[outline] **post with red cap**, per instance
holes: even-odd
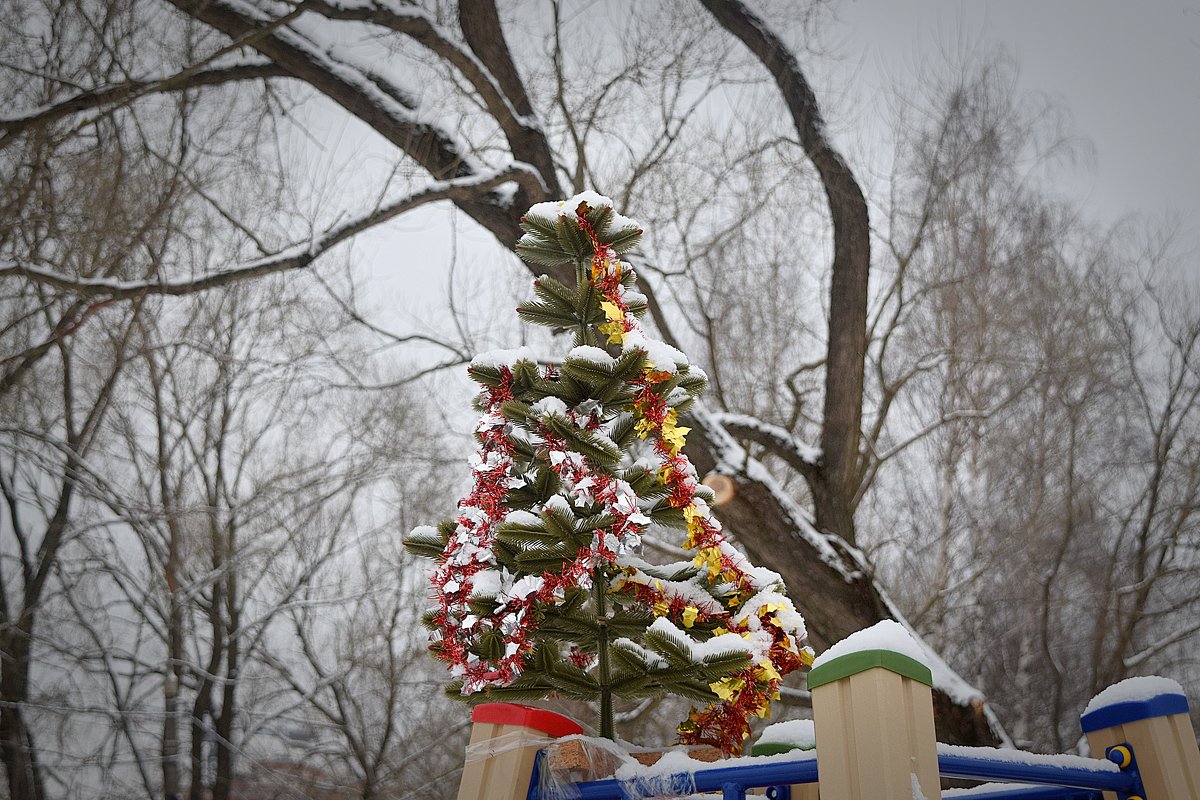
[[[1179,684],[1167,678],[1150,677],[1127,679],[1103,691],[1090,702],[1081,718],[1081,725],[1094,757],[1106,757],[1125,767],[1131,761],[1135,762],[1142,781],[1146,800],[1200,800],[1200,750],[1190,718],[1188,701]],[[1115,800],[1115,795],[1105,792],[1107,800]]]
[[[519,704],[505,703],[492,703],[476,706],[472,713],[473,726],[457,800],[526,800],[538,752],[554,738],[582,733],[582,728],[569,718],[555,713]]]

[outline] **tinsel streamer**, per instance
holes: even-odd
[[[734,632],[749,638],[753,631],[748,619],[738,624],[732,616],[759,591],[744,557],[726,541],[719,522],[711,514],[706,502],[695,495],[699,484],[692,462],[681,452],[690,429],[678,426],[675,409],[670,408],[659,387],[671,379],[673,372],[649,361],[637,381],[634,402],[635,429],[642,438],[649,438],[663,463],[659,476],[672,506],[683,511],[689,525],[683,547],[696,550],[695,566],[707,568],[711,579],[719,578],[733,589],[724,600],[730,618],[715,633]],[[777,699],[782,675],[812,663],[812,651],[793,639],[773,615],[781,607],[765,603],[757,617],[757,628],[771,633],[770,649],[747,667],[711,685],[722,701],[692,712],[678,728],[681,742],[691,744],[707,743],[737,754],[750,731],[748,718],[768,715],[770,699]],[[600,330],[608,334],[610,343],[621,344],[628,333],[643,333],[641,324],[624,299],[623,265],[613,250],[602,243],[586,217],[586,207],[575,211],[579,226],[594,247],[589,277],[604,299],[602,303],[608,322]],[[689,628],[689,606],[656,598],[652,584],[637,589],[639,599]]]

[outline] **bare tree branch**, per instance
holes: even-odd
[[[182,91],[197,88],[218,86],[233,82],[283,77],[289,75],[283,68],[273,62],[256,62],[196,71],[184,71],[175,75],[158,78],[148,78],[104,86],[81,92],[49,106],[12,114],[0,119],[0,131],[5,134],[0,140],[0,149],[8,144],[12,138],[31,128],[48,125],[71,115],[101,107],[126,104],[142,97],[157,93]]]
[[[408,155],[437,181],[476,177],[487,170],[472,159],[455,136],[416,113],[418,105],[404,90],[380,75],[336,57],[306,36],[287,25],[253,38],[251,46],[294,76],[312,86]],[[236,39],[275,25],[275,20],[245,4],[235,4],[219,0],[169,0],[182,12],[211,26]],[[456,204],[503,242],[514,242],[520,237],[519,214],[514,212],[511,200],[479,191],[472,195],[452,198]]]
[[[527,164],[514,164],[505,169],[492,173],[433,183],[420,191],[330,229],[309,243],[240,265],[194,278],[172,281],[123,281],[115,279],[78,278],[28,265],[0,263],[0,277],[20,277],[84,297],[123,300],[150,295],[179,296],[191,294],[277,273],[307,268],[319,257],[336,246],[367,230],[417,207],[441,200],[473,200],[483,191],[513,181],[540,187],[540,179]]]
[[[798,440],[787,430],[746,415],[730,413],[714,413],[712,418],[734,436],[754,442],[780,458],[804,477],[811,478],[821,462],[819,449]]]

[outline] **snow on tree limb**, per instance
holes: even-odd
[[[260,7],[245,0],[169,0],[179,10],[236,40],[246,38],[254,49],[286,70],[292,77],[304,81],[405,153],[435,180],[463,179],[487,170],[470,156],[469,149],[451,130],[427,119],[410,93],[390,79],[365,66],[355,64],[346,53],[319,43],[312,32],[305,34],[295,23],[275,28],[278,21]],[[508,199],[477,195],[453,198],[456,205],[504,243],[520,237],[519,218]],[[525,160],[540,165],[542,160],[537,152],[524,157],[514,148],[515,161]],[[524,199],[538,201],[547,194],[539,191]],[[543,183],[548,183],[544,171],[540,169]]]
[[[550,149],[539,119],[534,115],[520,78],[503,42],[503,34],[493,4],[477,3],[471,14],[459,18],[471,49],[465,48],[424,9],[382,0],[315,0],[305,8],[330,19],[362,21],[408,36],[453,67],[466,79],[504,135],[515,158],[535,165],[550,190],[547,194],[557,194],[557,180]],[[532,203],[541,197],[531,196]]]
[[[363,232],[419,206],[442,200],[476,199],[489,190],[504,183],[515,182],[542,190],[541,178],[528,164],[514,163],[504,169],[486,174],[433,183],[420,191],[329,229],[309,242],[239,265],[192,278],[173,281],[129,280],[76,277],[26,264],[0,261],[0,278],[15,276],[84,296],[121,300],[148,295],[181,296],[271,274],[305,268],[334,247]]]
[[[814,525],[811,516],[784,490],[761,462],[751,457],[734,439],[723,420],[726,415],[708,412],[698,402],[691,410],[692,418],[708,439],[716,458],[718,471],[736,475],[760,483],[768,489],[796,533],[815,550],[821,561],[834,570],[847,582],[862,578],[862,564],[849,564],[841,552],[862,554],[848,547],[838,536],[836,540],[842,547],[835,546],[835,538],[818,530]],[[739,415],[727,415],[736,419]]]
[[[400,87],[382,87],[380,75],[367,75],[362,68],[339,56],[290,24],[254,39],[251,46],[298,78],[305,81],[372,127],[377,132],[412,156],[436,178],[459,177],[477,170],[454,136],[420,117],[415,104]],[[172,0],[173,4],[185,13],[211,25],[231,37],[241,37],[276,22],[271,16],[252,3],[241,0],[217,0],[201,3],[184,0]]]
[[[733,435],[750,440],[767,448],[803,475],[811,475],[820,464],[821,450],[798,439],[790,431],[748,415],[721,412],[712,414],[714,419]]]
[[[532,116],[519,114],[501,89],[497,80],[474,54],[455,43],[450,33],[439,26],[430,13],[420,8],[370,0],[312,0],[305,8],[330,19],[368,22],[395,32],[405,34],[457,69],[476,91],[491,115],[508,137],[518,128],[538,128],[541,124]]]

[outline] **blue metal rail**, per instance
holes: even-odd
[[[943,798],[950,800],[1101,800],[1103,794],[1099,791],[1053,786],[1034,786],[1002,789],[992,787],[955,791],[943,791]]]
[[[938,754],[939,772],[944,777],[1040,784],[1057,787],[1112,791],[1122,795],[1140,794],[1141,783],[1137,772],[1132,769],[1117,772],[1096,770],[1075,767],[1024,763],[1001,759],[990,759],[985,756],[975,757],[958,755]],[[1095,759],[1098,764],[1110,764],[1105,760]]]
[[[1097,768],[1020,762],[1005,758],[991,758],[986,755],[938,754],[941,776],[986,781],[1000,781],[1039,785],[1008,788],[984,788],[955,792],[952,797],[974,800],[1101,800],[1101,791],[1113,791],[1122,799],[1142,795],[1141,780],[1131,757],[1120,771],[1098,767],[1109,762],[1096,759]],[[692,773],[638,776],[627,780],[610,779],[577,783],[571,787],[570,797],[580,800],[635,800],[656,795],[720,792],[725,800],[744,800],[748,788],[773,787],[768,796],[781,800],[790,797],[789,785],[818,782],[818,760],[808,756],[803,758],[699,769]],[[556,800],[541,795],[536,775],[529,792],[529,800]]]
[[[680,794],[687,793],[722,792],[727,800],[745,798],[746,788],[784,786],[794,783],[813,783],[817,781],[817,761],[810,758],[805,760],[784,761],[697,770],[695,773],[666,776],[638,777],[625,781],[611,779],[574,784],[572,796],[582,800],[632,800],[672,792]]]

